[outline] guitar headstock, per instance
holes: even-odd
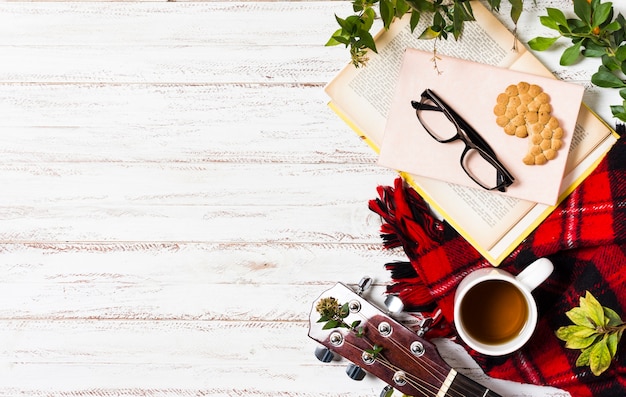
[[[339,283],[325,292],[314,302],[310,317],[309,336],[323,345],[331,351],[347,359],[405,394],[414,396],[429,395],[435,396],[448,389],[456,374],[455,370],[442,360],[433,344],[427,341],[386,314],[342,283]]]

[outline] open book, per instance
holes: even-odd
[[[424,197],[434,211],[447,221],[491,263],[496,266],[554,210],[554,206],[506,196],[484,190],[403,172],[399,170],[406,181]],[[380,152],[388,117],[406,48],[414,48],[433,52],[433,41],[417,39],[424,26],[418,26],[413,34],[409,25],[409,15],[394,21],[388,30],[383,30],[375,37],[378,54],[370,53],[367,67],[356,68],[350,63],[324,88],[331,99],[329,106],[376,151]],[[546,77],[555,78],[544,65],[517,40],[514,35],[482,4],[475,2],[473,8],[476,21],[465,24],[462,38],[458,41],[450,40],[437,40],[435,53]],[[583,103],[580,108],[558,196],[559,203],[592,171],[617,139],[615,132]]]

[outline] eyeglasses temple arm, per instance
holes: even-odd
[[[443,111],[437,106],[427,104],[424,104],[418,101],[412,100],[411,103],[412,107],[416,110],[436,111]]]

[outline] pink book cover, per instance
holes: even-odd
[[[422,92],[426,89],[432,90],[487,141],[496,154],[497,158],[515,178],[514,183],[503,192],[494,193],[551,205],[556,204],[569,150],[573,136],[584,90],[582,86],[554,79],[440,55],[436,58],[437,68],[434,67],[433,53],[414,49],[407,49],[404,55],[399,76],[389,112],[379,158],[380,165],[412,174],[481,189],[461,168],[460,158],[466,144],[459,140],[449,143],[439,143],[429,135],[418,120],[411,101],[420,101]],[[534,124],[546,121],[548,116],[552,118],[550,130],[560,129],[553,139],[560,140],[555,151],[547,153],[548,147],[539,143],[543,138],[532,137],[542,129]],[[536,121],[530,114],[524,114],[522,122],[511,113],[517,106],[520,116],[524,110],[535,110],[540,103],[549,103],[549,108],[542,107],[543,115],[539,112],[541,119]],[[531,153],[551,158],[541,165],[527,165],[523,159]],[[511,136],[517,125],[523,124],[530,135],[526,137]],[[538,98],[529,105],[527,93]],[[517,96],[521,103],[511,99],[504,101],[509,96]],[[538,148],[532,146],[540,144],[542,152],[538,154]],[[495,109],[498,104],[505,104],[504,108]],[[517,93],[510,86],[520,87]],[[532,87],[529,93],[523,87]]]

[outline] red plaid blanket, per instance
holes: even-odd
[[[569,391],[573,397],[598,396],[626,396],[626,348],[622,340],[616,357],[609,370],[597,378],[587,367],[576,367],[575,362],[580,351],[567,349],[554,333],[560,326],[572,324],[564,313],[578,304],[579,297],[588,290],[604,305],[613,309],[626,320],[626,138],[622,137],[614,146],[592,174],[499,266],[515,275],[538,257],[548,257],[555,264],[555,270],[548,280],[533,292],[538,302],[540,318],[534,337],[519,351],[503,357],[486,357],[464,346],[489,376],[527,383],[552,386]],[[385,246],[389,248],[402,246],[410,261],[386,264],[394,284],[389,287],[389,292],[400,294],[407,306],[424,311],[440,308],[443,315],[443,325],[432,334],[453,336],[453,298],[456,287],[462,278],[473,270],[491,265],[449,225],[433,218],[422,198],[399,178],[393,187],[378,187],[379,198],[370,202],[370,208],[384,219],[381,231]]]

